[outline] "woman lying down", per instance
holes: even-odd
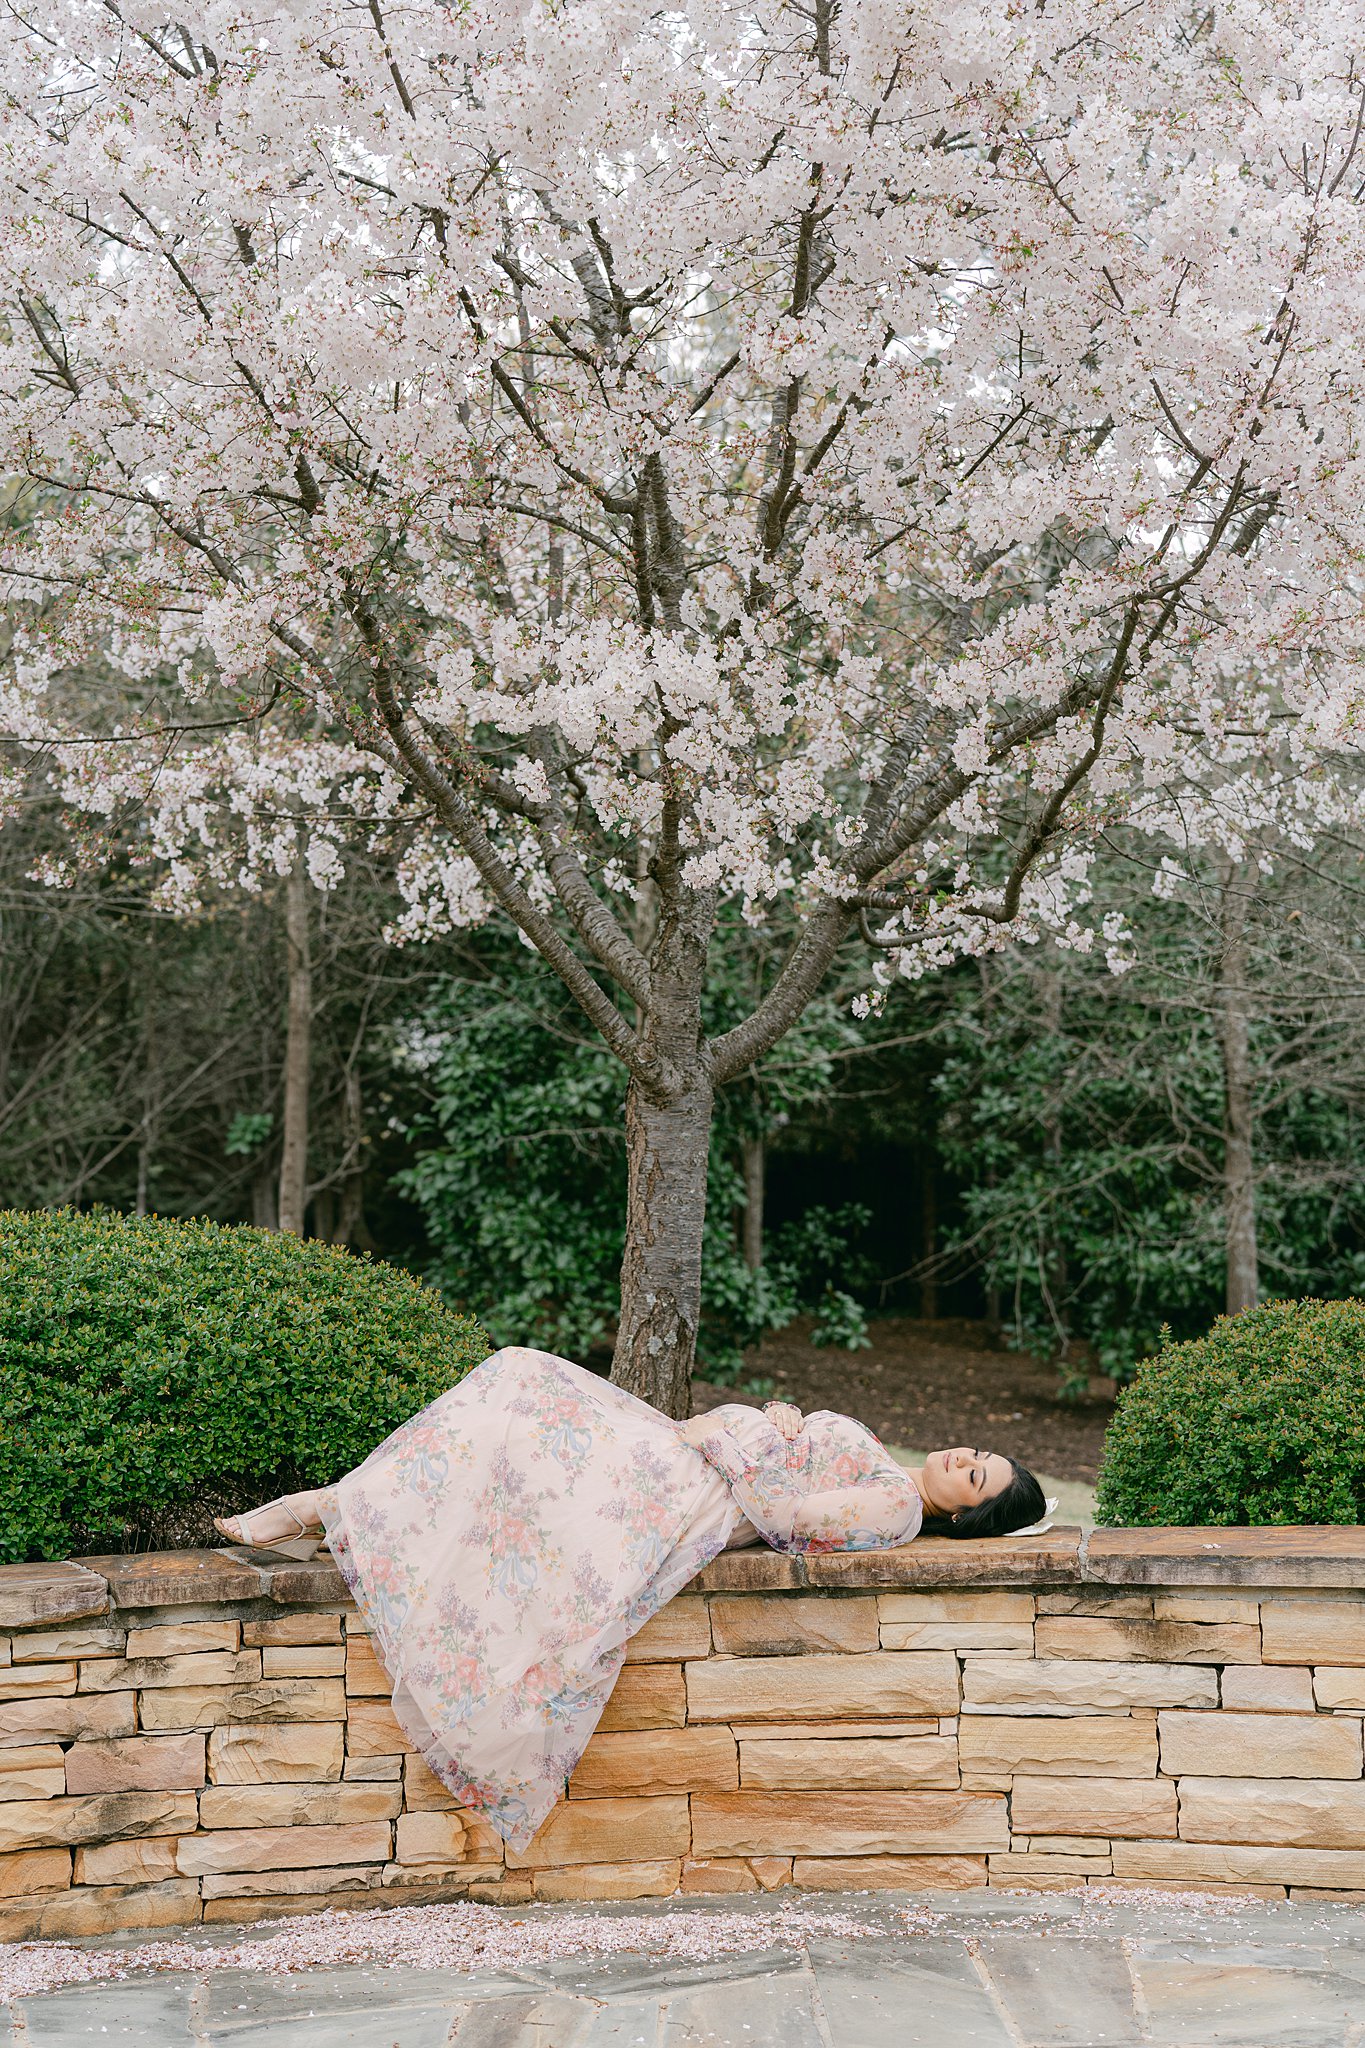
[[[479,1810],[512,1848],[524,1848],[561,1793],[605,1707],[630,1637],[722,1550],[763,1543],[791,1553],[894,1548],[924,1533],[964,1537],[1002,1536],[1039,1521],[1047,1505],[1033,1475],[1005,1455],[962,1447],[934,1452],[919,1469],[904,1469],[856,1419],[772,1402],[761,1410],[735,1402],[681,1424],[577,1365],[539,1350],[501,1349],[386,1439],[358,1468],[322,1490],[297,1493],[216,1525],[231,1541],[308,1556],[325,1540],[344,1575],[393,1683],[393,1710],[414,1747],[462,1805]]]

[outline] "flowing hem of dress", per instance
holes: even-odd
[[[346,1536],[344,1521],[330,1488],[320,1496],[326,1542],[354,1603],[367,1623],[372,1643],[379,1645],[377,1652],[391,1683],[391,1708],[411,1747],[462,1805],[485,1813],[498,1799],[496,1788],[476,1785],[458,1772],[435,1731],[431,1728],[401,1682],[394,1679],[379,1626],[376,1603],[370,1598]],[[490,1824],[498,1825],[489,1811]]]
[[[362,1570],[353,1555],[336,1491],[329,1487],[318,1496],[326,1543],[357,1607],[367,1623],[376,1652],[391,1682],[391,1703],[394,1716],[412,1748],[461,1806],[481,1816],[510,1849],[520,1851],[527,1847],[564,1794],[567,1779],[585,1749],[622,1667],[627,1641],[726,1547],[725,1533],[680,1545],[630,1604],[619,1625],[619,1639],[600,1647],[595,1669],[583,1673],[579,1682],[562,1689],[557,1699],[597,1705],[586,1733],[568,1763],[564,1780],[547,1794],[541,1785],[518,1785],[471,1776],[463,1769],[457,1756],[422,1714],[395,1667],[397,1659],[382,1627],[380,1602],[367,1590]]]

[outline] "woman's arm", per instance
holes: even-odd
[[[764,1403],[763,1413],[771,1425],[788,1442],[795,1442],[806,1425],[801,1411],[795,1404],[775,1400]]]
[[[910,1541],[919,1531],[922,1518],[922,1503],[914,1486],[867,1481],[842,1489],[807,1494],[798,1504],[793,1517],[791,1545],[795,1549],[815,1551],[872,1549],[890,1547]]]
[[[727,1430],[715,1429],[696,1445],[726,1479],[737,1504],[770,1545],[781,1550],[880,1549],[910,1540],[918,1531],[922,1509],[919,1495],[911,1482],[865,1480],[842,1488],[812,1492],[805,1489],[783,1456],[759,1457],[752,1442],[743,1448]]]
[[[806,1425],[800,1409],[789,1403],[772,1401],[764,1404],[762,1410],[740,1403],[727,1403],[704,1414],[695,1415],[678,1427],[682,1439],[694,1448],[700,1449],[707,1438],[730,1433],[733,1417],[740,1425],[752,1425],[760,1417],[787,1442],[795,1442]]]

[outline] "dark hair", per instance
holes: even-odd
[[[1042,1520],[1046,1511],[1046,1500],[1039,1482],[1029,1470],[1014,1459],[1009,1459],[1012,1475],[1006,1486],[994,1497],[961,1510],[957,1515],[925,1517],[920,1534],[963,1539],[1003,1536]]]

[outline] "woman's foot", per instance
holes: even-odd
[[[261,1507],[237,1516],[214,1518],[214,1528],[230,1542],[251,1547],[278,1550],[303,1559],[314,1554],[322,1541],[322,1525],[315,1492],[300,1492],[265,1504]]]

